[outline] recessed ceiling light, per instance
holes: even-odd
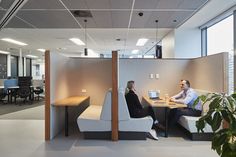
[[[7,38],[2,38],[1,40],[5,41],[16,44],[21,46],[25,46],[29,44],[27,44],[13,39]]]
[[[148,40],[149,39],[144,38],[140,38],[140,40],[139,38],[136,44],[136,46],[144,46]]]
[[[37,49],[38,51],[45,52],[47,50],[43,49]]]
[[[132,50],[132,52],[130,53],[135,54],[136,54],[140,51],[136,49],[137,50]]]
[[[3,54],[10,54],[10,52],[0,50],[0,53]]]
[[[78,38],[71,38],[68,40],[70,40],[76,44],[79,45],[85,45],[85,43]]]
[[[38,56],[32,55],[26,55],[26,57],[33,58],[38,58]]]

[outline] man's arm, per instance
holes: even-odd
[[[177,94],[171,97],[171,99],[178,99],[182,98],[183,91],[182,91]]]
[[[190,103],[194,98],[194,94],[192,93],[191,93],[187,94],[187,96],[183,99],[175,99],[174,102],[183,104],[187,104],[186,105]]]

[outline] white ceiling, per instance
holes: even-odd
[[[28,2],[26,3],[0,32],[0,38],[9,37],[27,43],[27,46],[21,47],[24,54],[32,53],[41,56],[42,58],[43,54],[37,51],[38,48],[42,48],[73,55],[73,56],[82,53],[85,46],[78,46],[67,39],[73,37],[77,37],[84,41],[84,18],[74,18],[69,10],[90,10],[92,14],[93,18],[88,18],[87,28],[88,38],[88,47],[98,53],[109,53],[113,50],[120,50],[125,55],[130,54],[131,50],[135,49],[139,49],[141,54],[144,53],[154,45],[156,40],[156,25],[155,20],[158,19],[158,40],[162,39],[169,32],[183,24],[186,20],[190,20],[199,14],[206,7],[215,1],[219,5],[227,3],[227,5],[221,5],[224,7],[212,8],[208,8],[208,12],[214,12],[214,15],[223,9],[228,9],[229,5],[236,4],[235,0],[227,0],[227,2],[220,0],[211,0],[199,11],[198,11],[208,0],[39,0],[28,0]],[[2,50],[8,50],[17,55],[19,47],[0,40],[0,46]],[[2,0],[0,3],[0,17],[1,19],[14,0]],[[136,47],[137,39],[143,37],[150,39],[144,47]],[[143,17],[138,16],[139,11],[144,13]],[[207,17],[202,16],[199,23]],[[206,18],[212,18],[213,14],[211,14]],[[122,41],[115,41],[119,38]],[[193,21],[196,25],[198,22]],[[173,20],[177,20],[177,22],[173,22]],[[60,50],[57,48],[64,48]]]

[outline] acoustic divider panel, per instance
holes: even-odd
[[[136,91],[139,96],[147,95],[148,90],[160,90],[160,94],[162,98],[165,94],[169,94],[171,96],[177,93],[180,89],[179,83],[181,79],[186,79],[190,81],[192,87],[195,88],[209,91],[220,92],[227,92],[227,59],[228,53],[223,53],[214,55],[200,58],[192,59],[160,59],[162,60],[154,59],[119,59],[119,81],[120,87],[125,88],[128,80],[134,80],[136,83]],[[150,78],[150,74],[153,74],[153,78]],[[159,74],[159,78],[156,78],[156,74]]]
[[[185,74],[184,72],[183,78],[188,78],[191,82],[192,87],[195,88],[204,90],[208,91],[219,92],[228,92],[228,83],[229,67],[228,58],[229,54],[227,53],[219,53],[221,54],[217,54],[204,57],[198,58],[192,60],[187,68]]]

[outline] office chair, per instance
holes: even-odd
[[[36,89],[34,89],[34,93],[37,95],[38,101],[40,97],[40,94],[44,92],[43,88],[41,87],[36,87]]]
[[[5,102],[4,98],[5,98],[7,94],[4,92],[4,89],[0,89],[0,102],[4,104],[5,104]]]
[[[19,97],[24,99],[24,104],[26,101],[28,96],[29,98],[31,94],[31,91],[30,86],[20,86],[18,90],[17,89],[17,94]]]

